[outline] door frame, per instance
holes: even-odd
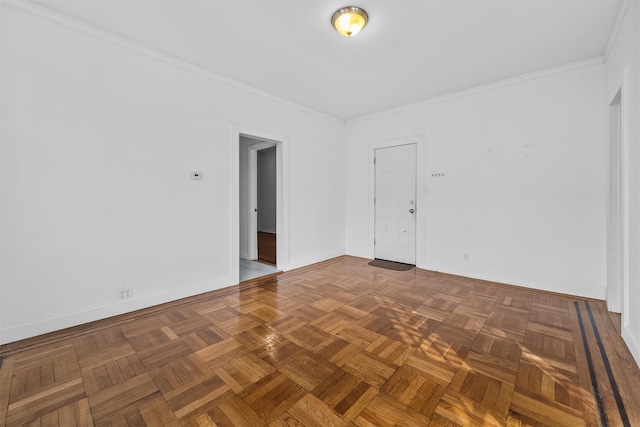
[[[612,209],[610,188],[612,176],[611,163],[612,143],[612,131],[611,114],[608,114],[608,136],[606,172],[606,182],[607,254],[607,280],[606,299],[607,307],[610,311],[621,312],[621,324],[623,332],[629,325],[629,214],[629,155],[630,121],[628,104],[630,81],[629,69],[626,65],[623,70],[622,82],[610,96],[609,109],[617,105],[619,109],[618,116],[619,125],[618,129],[619,169],[619,199],[617,217],[618,231],[621,241],[614,248],[611,244],[611,234],[614,230],[614,221],[611,217]],[[610,271],[612,260],[616,261],[619,266],[619,276],[616,283],[611,283]],[[618,103],[617,97],[621,97]]]
[[[239,283],[240,245],[240,223],[239,216],[240,212],[239,203],[240,198],[239,187],[240,136],[245,136],[257,140],[276,144],[276,207],[277,211],[276,218],[276,230],[279,236],[276,243],[277,263],[277,268],[282,271],[287,271],[289,262],[289,230],[290,226],[289,213],[289,140],[288,135],[247,125],[231,122],[229,143],[230,181],[231,204],[230,208],[231,224],[228,236],[230,242],[229,261],[228,267],[234,284]]]
[[[607,201],[607,283],[606,301],[609,311],[620,313],[622,308],[623,295],[622,297],[624,270],[622,256],[624,252],[621,247],[623,243],[623,219],[624,213],[622,207],[622,134],[621,100],[622,90],[619,89],[609,105],[609,118],[608,122],[609,134],[607,171],[608,180],[607,190],[608,194]],[[612,199],[614,186],[617,199]]]
[[[276,146],[277,151],[277,144],[274,142],[268,142],[264,141],[248,146],[249,160],[249,194],[249,198],[248,232],[249,239],[248,246],[248,253],[249,259],[254,260],[258,259],[258,246],[257,242],[258,220],[257,210],[258,206],[257,163],[257,157],[258,151]],[[277,223],[276,225],[276,233],[277,231]],[[277,255],[277,247],[276,252]]]
[[[369,258],[375,258],[375,206],[374,202],[375,196],[375,153],[376,149],[393,147],[397,146],[415,144],[416,146],[416,188],[415,243],[416,257],[415,255],[416,268],[424,265],[426,261],[424,258],[426,251],[425,227],[426,213],[426,187],[427,177],[426,173],[425,162],[419,159],[426,159],[426,140],[424,134],[408,136],[372,142],[368,146],[368,162],[369,166],[368,175],[369,190],[368,205],[369,237],[368,235],[369,247]]]

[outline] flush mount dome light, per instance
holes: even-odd
[[[331,19],[332,24],[339,33],[347,37],[350,37],[358,33],[366,24],[368,20],[368,15],[366,11],[358,7],[350,6],[349,7],[345,7],[338,10],[334,13]]]

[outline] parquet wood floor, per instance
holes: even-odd
[[[631,426],[640,426],[640,372],[617,333],[603,303],[415,269],[402,273],[368,266],[368,260],[345,256],[239,287],[226,289],[2,347],[3,362],[0,372],[0,426],[272,426],[597,426],[601,419],[587,361],[590,357],[607,425],[624,425],[590,319],[591,311]],[[585,347],[579,321],[583,320]]]

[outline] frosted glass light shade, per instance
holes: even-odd
[[[347,37],[350,37],[358,33],[366,24],[368,20],[368,15],[366,11],[358,7],[352,6],[342,8],[334,13],[331,20],[332,24],[339,33]]]

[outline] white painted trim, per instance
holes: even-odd
[[[266,142],[275,143],[276,147],[276,163],[277,177],[276,181],[277,193],[276,205],[277,209],[276,225],[278,236],[276,244],[277,266],[279,270],[284,271],[289,262],[290,253],[289,190],[289,140],[288,135],[242,124],[230,122],[230,131],[229,149],[231,166],[230,171],[230,204],[229,213],[232,225],[229,231],[230,244],[230,253],[229,268],[235,283],[239,283],[239,259],[235,254],[239,254],[239,168],[240,136],[246,136],[250,138]]]
[[[621,327],[621,332],[622,337],[630,351],[635,360],[637,365],[640,366],[640,343],[636,337],[631,333],[632,329],[628,327]]]
[[[277,177],[276,182],[277,190],[276,203],[277,209],[276,224],[276,228],[279,235],[276,242],[277,266],[281,271],[280,264],[287,265],[290,261],[290,218],[289,203],[290,199],[289,188],[289,143],[288,136],[284,135],[280,135],[276,151],[276,165]]]
[[[105,30],[42,5],[34,3],[29,0],[2,0],[2,3],[24,12],[44,19],[69,29],[127,49],[135,53],[157,60],[229,86],[233,87],[315,116],[340,124],[344,124],[344,120],[329,115],[246,84],[222,75],[167,53]]]
[[[418,268],[433,271],[493,282],[552,292],[564,294],[571,296],[577,296],[602,300],[604,299],[606,292],[606,287],[602,286],[596,287],[586,284],[553,280],[532,276],[502,272],[480,272],[457,268],[454,266],[443,266],[424,263],[418,266]]]
[[[345,251],[343,250],[328,252],[324,254],[312,257],[294,261],[281,266],[278,263],[278,269],[282,271],[289,271],[298,268],[304,267],[313,264],[321,262],[334,258],[345,255]]]
[[[311,108],[294,102],[219,74],[169,54],[107,31],[39,4],[34,3],[29,0],[2,0],[3,4],[60,25],[70,30],[82,33],[124,48],[147,57],[172,65],[227,85],[307,113],[341,124],[351,124],[369,120],[457,98],[471,95],[481,92],[566,72],[604,62],[609,52],[605,50],[606,55],[592,58],[494,82],[441,96],[347,120],[343,120]],[[630,0],[624,0],[621,9],[625,14]],[[614,29],[617,33],[620,24],[616,21]],[[614,37],[609,39],[612,45]],[[611,49],[608,43],[607,48]]]
[[[603,54],[604,61],[606,62],[614,45],[627,12],[630,4],[630,0],[622,0],[622,4],[621,4],[617,14],[615,23],[610,34]]]
[[[230,276],[211,282],[201,283],[144,296],[136,297],[132,299],[111,304],[90,307],[76,312],[51,317],[46,319],[9,328],[0,331],[0,345],[79,325],[123,314],[169,302],[228,287],[237,283]]]
[[[416,265],[423,260],[426,248],[424,245],[424,225],[426,222],[425,211],[426,203],[425,194],[422,190],[426,181],[426,170],[423,162],[417,160],[426,158],[426,141],[424,133],[410,136],[386,140],[371,142],[368,147],[368,162],[369,166],[368,177],[368,217],[369,225],[368,248],[367,258],[375,258],[375,246],[374,242],[375,234],[375,207],[374,203],[375,193],[375,167],[374,162],[376,149],[412,144],[416,144],[416,229],[415,227],[416,239],[415,245],[416,251]]]
[[[387,116],[421,108],[427,106],[444,102],[512,85],[514,85],[568,72],[598,64],[602,64],[604,61],[602,56],[598,56],[589,59],[518,76],[486,84],[440,96],[390,109],[351,119],[345,121],[345,125],[349,125],[370,120],[377,119]]]
[[[606,164],[605,168],[606,172],[605,181],[607,185],[605,190],[606,210],[607,260],[607,282],[606,303],[609,311],[620,313],[624,312],[623,305],[624,300],[623,291],[623,279],[622,264],[623,252],[620,248],[621,243],[624,212],[622,206],[622,179],[616,179],[618,196],[618,203],[612,204],[612,188],[614,173],[622,178],[622,114],[621,102],[617,99],[619,93],[621,100],[623,89],[620,87],[608,105],[607,124],[608,131],[607,136]],[[613,144],[617,145],[618,168],[614,171],[612,165],[613,158],[612,153]],[[616,122],[612,123],[612,109],[616,110]],[[611,137],[615,131],[615,139]],[[611,244],[614,239],[616,244]],[[611,265],[614,260],[616,265]]]
[[[631,266],[629,257],[630,249],[630,243],[629,239],[630,229],[630,221],[629,217],[630,207],[630,171],[632,167],[636,167],[631,162],[629,146],[632,132],[631,126],[637,122],[630,115],[630,100],[632,96],[630,89],[632,86],[630,69],[629,65],[625,65],[623,71],[623,80],[621,90],[621,154],[621,186],[622,208],[622,229],[623,243],[622,266],[623,306],[622,310],[621,323],[621,327],[628,327],[630,322],[629,317],[631,307],[629,295],[630,279],[629,271]]]

